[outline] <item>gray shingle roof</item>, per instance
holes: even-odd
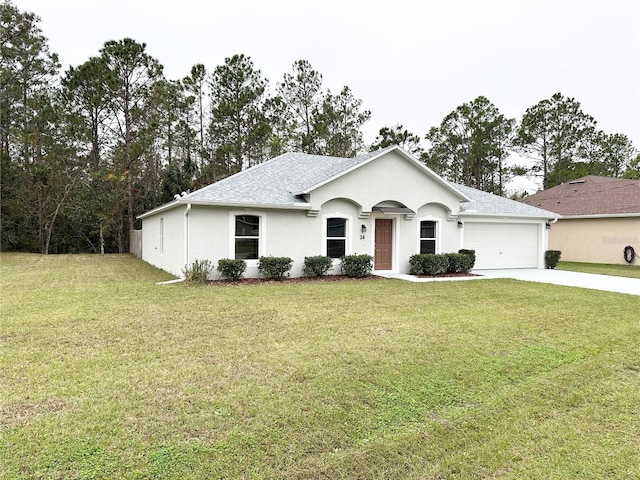
[[[493,194],[475,189],[471,187],[461,185],[454,183],[448,182],[454,187],[472,199],[472,202],[465,202],[461,203],[461,213],[486,215],[497,214],[524,216],[553,218],[557,217],[557,214]]]
[[[291,206],[301,201],[296,196],[329,179],[381,153],[377,151],[351,158],[332,157],[297,153],[287,153],[196,191],[185,196],[181,200],[199,203],[284,206]]]
[[[299,153],[287,153],[179,198],[178,200],[160,207],[154,211],[170,208],[180,203],[197,203],[213,205],[275,207],[290,208],[297,205],[303,209],[306,201],[300,195],[309,192],[315,187],[373,158],[397,147],[388,148],[351,158],[332,157]],[[461,213],[472,215],[491,215],[495,214],[555,218],[555,214],[535,207],[450,182],[445,183],[472,201],[461,203]],[[142,218],[152,212],[147,212]]]

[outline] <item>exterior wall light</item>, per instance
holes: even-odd
[[[363,223],[361,226],[361,233],[366,233],[367,229],[367,228]]]
[[[462,221],[458,220],[457,223],[458,228],[463,228],[464,225]]]

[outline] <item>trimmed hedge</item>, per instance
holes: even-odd
[[[443,254],[416,254],[411,256],[409,260],[410,266],[410,273],[417,275],[428,275],[435,276],[438,274],[447,272],[449,264],[447,256]]]
[[[346,276],[354,278],[362,278],[371,275],[373,264],[372,266],[373,257],[366,254],[359,255],[347,255],[341,257],[341,270]]]
[[[317,277],[325,275],[332,267],[332,259],[327,256],[312,256],[308,257],[305,257],[303,267],[303,275],[311,277]]]
[[[545,264],[547,269],[555,269],[560,259],[561,255],[561,251],[557,250],[547,250],[545,253]]]
[[[457,253],[469,255],[471,258],[471,266],[469,270],[473,269],[474,266],[476,261],[476,257],[475,250],[471,249],[460,249]]]
[[[410,273],[416,275],[428,275],[435,276],[444,273],[467,273],[473,268],[474,262],[474,258],[471,254],[465,253],[449,253],[445,254],[416,254],[411,256],[409,260],[410,268]]]
[[[245,260],[241,259],[220,259],[218,262],[217,269],[220,273],[222,279],[229,281],[237,281],[241,280],[245,271],[247,267]]]
[[[447,273],[468,273],[472,268],[474,263],[473,258],[471,255],[463,253],[450,253],[446,254],[448,261],[448,266]]]
[[[409,260],[410,268],[410,274],[417,275],[423,275],[424,273],[423,262],[423,258],[422,258],[424,254],[415,254],[410,256]]]
[[[258,268],[259,272],[267,279],[280,281],[289,276],[288,272],[291,269],[293,260],[289,257],[263,257],[265,256],[259,258]]]

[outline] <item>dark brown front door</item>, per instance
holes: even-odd
[[[392,270],[392,219],[375,219],[375,249],[374,270]]]

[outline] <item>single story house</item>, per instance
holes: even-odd
[[[631,264],[640,265],[640,189],[640,180],[623,179],[597,176],[586,176],[539,192],[522,199],[527,205],[545,209],[560,215],[559,221],[553,225],[549,233],[549,249],[562,251],[562,260],[581,262],[617,264]],[[625,250],[628,246],[637,252],[631,263],[625,260]],[[631,256],[627,248],[627,259]]]
[[[476,269],[532,267],[544,269],[544,253],[547,248],[547,225],[558,217],[553,213],[498,196],[446,181],[400,147],[394,146],[352,158],[342,158],[296,153],[287,153],[176,199],[139,216],[143,223],[142,258],[149,263],[178,276],[195,260],[208,259],[214,263],[223,258],[241,258],[247,261],[246,277],[259,277],[257,266],[259,256],[291,257],[294,261],[290,276],[301,276],[305,256],[325,255],[334,258],[333,274],[340,274],[340,256],[347,254],[368,254],[374,257],[374,273],[408,273],[410,256],[417,253],[449,253],[464,248],[476,250]]]

